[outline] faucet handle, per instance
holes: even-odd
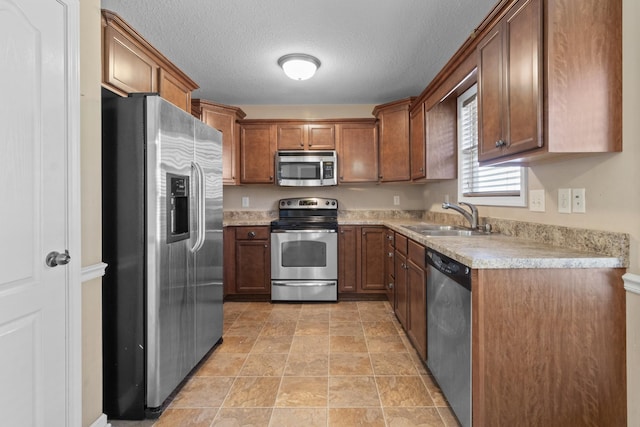
[[[464,205],[469,207],[472,213],[477,213],[478,211],[477,207],[474,205],[470,203],[464,202],[459,202],[460,205]]]

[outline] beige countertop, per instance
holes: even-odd
[[[626,245],[628,249],[628,235],[620,233],[594,232],[583,230],[532,224],[535,233],[544,234],[539,238],[526,238],[498,233],[488,235],[458,236],[425,236],[409,229],[404,226],[430,221],[408,219],[369,218],[348,217],[339,219],[339,225],[381,225],[403,234],[409,238],[475,269],[552,268],[628,268],[628,252],[607,254],[603,251],[592,251],[574,247],[614,247],[613,253]],[[224,226],[246,226],[269,225],[271,220],[277,218],[267,215],[248,218],[227,218],[224,222]],[[547,234],[560,235],[560,244],[551,244],[544,241]],[[578,240],[569,243],[567,239]],[[576,230],[569,233],[565,230]]]

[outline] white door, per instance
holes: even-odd
[[[78,426],[78,367],[79,295],[78,192],[77,161],[79,114],[77,71],[78,8],[75,0],[0,0],[0,332],[0,424],[8,426]],[[68,249],[72,260],[68,265],[48,266],[44,263],[48,253],[55,251],[63,253]]]

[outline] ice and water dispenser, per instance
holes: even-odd
[[[189,238],[189,176],[178,175],[167,173],[167,243],[175,242]]]

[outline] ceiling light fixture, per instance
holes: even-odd
[[[304,54],[290,54],[282,56],[278,60],[278,64],[283,70],[288,77],[294,80],[306,80],[312,77],[321,64],[318,59],[310,55]]]

